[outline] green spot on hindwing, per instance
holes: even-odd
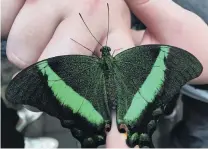
[[[104,119],[102,117],[95,109],[91,103],[86,99],[80,95],[76,92],[69,86],[52,70],[47,61],[45,61],[38,64],[38,67],[42,74],[47,77],[48,86],[49,86],[59,102],[63,105],[68,107],[74,112],[72,113],[77,113],[83,117],[91,123],[95,125],[99,125],[103,123],[104,123]]]
[[[125,124],[134,125],[140,117],[145,108],[148,104],[153,102],[156,96],[159,92],[165,80],[165,72],[166,68],[165,63],[165,58],[167,58],[169,51],[169,47],[167,46],[161,46],[160,52],[154,64],[150,73],[142,85],[134,96],[132,100],[131,104],[124,118],[124,121],[127,123]]]

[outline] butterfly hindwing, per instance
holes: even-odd
[[[80,141],[83,147],[96,147],[101,144],[105,144],[105,126],[111,122],[107,99],[105,93],[104,77],[97,58],[85,56],[78,56],[75,55],[71,56],[61,56],[42,61],[37,63],[22,71],[12,80],[7,89],[6,98],[11,102],[17,104],[22,104],[34,106],[47,113],[60,119],[63,126],[71,129],[72,134]]]
[[[156,123],[160,115],[162,115],[169,102],[177,95],[181,88],[184,84],[200,75],[202,71],[202,66],[198,60],[192,55],[186,51],[178,48],[164,45],[148,45],[146,46],[134,47],[134,48],[127,50],[115,56],[115,60],[117,72],[116,77],[119,78],[117,82],[118,83],[117,88],[118,92],[117,105],[117,124],[119,129],[123,129],[128,132],[127,141],[128,145],[132,147],[139,144],[141,146],[152,146],[150,138],[152,134],[152,130],[156,128]]]

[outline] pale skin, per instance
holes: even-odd
[[[69,0],[1,0],[2,6],[1,36],[5,38],[8,37],[7,51],[7,55],[10,61],[19,67],[24,68],[38,61],[51,57],[61,55],[78,54],[91,55],[93,54],[70,39],[70,37],[92,50],[99,56],[99,45],[90,34],[84,25],[78,13],[81,13],[85,21],[95,37],[104,45],[106,44],[107,26],[107,3],[109,3],[110,9],[110,24],[108,42],[108,46],[114,49],[122,49],[114,53],[116,54],[121,51],[137,45],[152,44],[166,44],[182,48],[188,51],[197,57],[204,67],[202,74],[197,78],[191,81],[191,83],[203,84],[208,83],[208,27],[198,16],[182,8],[170,0],[101,0],[77,0],[75,1]],[[107,147],[127,147],[125,141],[125,136],[118,133],[115,122],[112,129],[108,134],[106,142]],[[130,30],[130,16],[129,9],[134,12],[137,17],[147,26],[147,30],[138,32]]]

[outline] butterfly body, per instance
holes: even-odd
[[[164,45],[150,45],[144,46],[134,47],[118,54],[114,58],[110,53],[111,49],[106,46],[101,49],[102,57],[95,57],[80,55],[69,55],[56,57],[41,61],[20,72],[11,82],[8,87],[6,97],[9,101],[18,104],[24,104],[34,106],[47,113],[60,119],[62,126],[71,129],[73,136],[79,140],[83,147],[96,147],[105,143],[106,131],[110,131],[111,123],[111,117],[112,111],[115,111],[118,130],[127,133],[127,143],[131,148],[136,145],[153,147],[151,136],[155,129],[160,116],[166,111],[169,104],[180,90],[181,86],[190,80],[200,75],[202,71],[202,67],[199,61],[191,54],[181,49],[175,47]]]
[[[116,83],[115,85],[115,83],[110,80],[115,77],[116,73],[115,71],[116,65],[114,57],[110,54],[111,48],[106,46],[105,46],[101,48],[100,52],[102,53],[101,58],[98,58],[102,72],[104,75],[104,77],[106,85],[106,90],[111,89],[114,88],[112,87],[113,85],[115,90]],[[107,94],[108,102],[110,110],[111,111],[115,110],[116,109],[117,101],[115,98],[116,97],[111,95],[114,95],[111,93],[111,94]],[[111,92],[110,91],[107,91],[107,93]]]

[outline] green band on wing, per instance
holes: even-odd
[[[77,113],[88,120],[90,122],[93,124],[98,125],[102,124],[104,121],[102,117],[94,108],[90,102],[76,92],[61,79],[50,67],[46,61],[44,61],[38,65],[39,70],[41,71],[44,76],[47,75],[48,80],[47,80],[49,88],[50,87],[57,99],[61,104],[66,106],[70,108],[73,112],[73,113]]]
[[[138,92],[134,95],[131,105],[126,114],[124,118],[124,120],[127,124],[132,125],[136,123],[137,119],[139,119],[140,115],[141,115],[145,108],[148,104],[149,103],[153,102],[156,96],[160,90],[164,82],[165,78],[165,72],[166,68],[164,59],[167,58],[169,51],[169,47],[165,46],[162,46],[159,54],[156,60],[150,73],[147,78],[142,85]]]

